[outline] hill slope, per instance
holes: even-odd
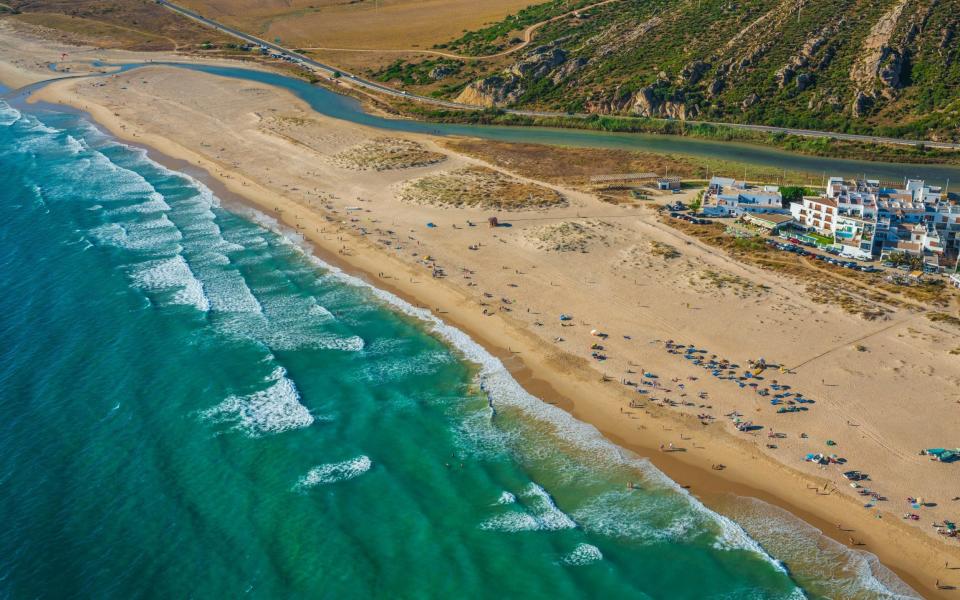
[[[956,0],[623,0],[585,9],[542,26],[533,45],[510,57],[510,64],[494,61],[464,61],[466,69],[452,69],[435,93],[473,104],[765,124],[947,140],[960,138],[960,15]],[[515,44],[518,32],[537,19],[546,19],[592,3],[553,0],[441,46],[447,51],[476,56],[487,55]],[[406,63],[381,72],[388,77],[418,69]]]

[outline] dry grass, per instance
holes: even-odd
[[[960,318],[943,312],[931,312],[927,314],[927,318],[934,322],[947,324],[960,327]]]
[[[515,179],[494,170],[482,167],[468,167],[457,170],[428,176],[414,180],[403,186],[399,193],[400,199],[407,202],[448,207],[463,207],[492,208],[504,210],[516,210],[562,206],[566,205],[566,200],[561,194],[549,188]]]
[[[663,155],[608,149],[562,147],[546,145],[500,142],[470,138],[456,138],[443,141],[444,145],[454,151],[472,156],[527,177],[549,182],[571,186],[585,186],[589,184],[589,178],[594,175],[633,172],[653,172],[661,174],[666,172],[684,177],[701,175],[699,167],[689,160]]]
[[[881,278],[877,276],[877,285],[890,292],[903,294],[905,296],[914,300],[935,306],[942,307],[948,306],[952,298],[956,297],[956,293],[955,289],[947,285],[941,280],[925,280],[916,285],[906,286],[898,286],[885,281]]]
[[[425,49],[460,36],[466,30],[473,30],[499,20],[531,4],[537,4],[538,0],[488,0],[484,2],[468,0],[182,0],[184,4],[207,16],[271,39],[278,37],[287,46],[308,47],[394,49]]]
[[[196,50],[205,42],[221,45],[235,41],[178,15],[149,0],[8,0],[5,4],[23,13],[12,17],[22,23],[55,31],[58,38],[68,42],[92,45],[97,47],[155,51]]]
[[[650,241],[650,252],[652,255],[661,257],[665,259],[670,260],[680,257],[681,255],[680,251],[672,245],[657,241]]]
[[[551,252],[577,252],[586,253],[592,244],[605,239],[592,223],[583,223],[572,221],[563,221],[563,222],[536,227],[526,233],[525,237],[539,249]]]
[[[769,291],[768,287],[764,285],[759,285],[743,277],[729,273],[723,273],[708,269],[700,272],[697,279],[691,282],[695,287],[708,287],[720,290],[726,290],[741,298],[746,298],[763,295]]]
[[[860,297],[830,283],[813,282],[806,285],[806,290],[811,299],[816,303],[838,306],[848,313],[859,316],[867,320],[875,320],[890,314],[890,310],[883,306]]]
[[[403,169],[428,166],[439,163],[447,159],[446,155],[428,150],[417,142],[405,139],[384,137],[368,141],[339,153],[331,158],[334,163],[345,168],[356,170],[372,170],[379,171]]]
[[[773,250],[766,246],[761,238],[736,238],[725,233],[725,226],[718,223],[707,225],[695,225],[682,221],[670,219],[666,221],[670,226],[696,237],[708,244],[725,250],[744,262],[791,277],[806,284],[806,292],[815,302],[837,306],[849,313],[871,320],[884,317],[892,312],[890,306],[896,307],[905,306],[903,302],[877,286],[878,277],[837,268],[814,267],[795,255]]]

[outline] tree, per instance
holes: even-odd
[[[689,207],[691,211],[695,213],[699,211],[702,205],[702,201],[704,193],[703,191],[699,191],[695,199],[691,203]]]
[[[810,192],[807,188],[800,186],[785,186],[780,188],[780,192],[782,196],[782,205],[785,209],[789,207],[790,203],[802,201],[803,196],[808,194]]]

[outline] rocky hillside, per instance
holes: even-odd
[[[621,0],[576,12],[543,26],[537,33],[535,43],[510,56],[508,65],[494,61],[464,61],[456,82],[446,81],[436,93],[471,104],[613,114],[758,123],[934,139],[960,139],[960,4],[955,0]],[[444,45],[447,51],[478,55],[509,48],[519,31],[510,24],[530,22],[522,14]],[[541,18],[562,14],[589,3],[557,0],[535,8]]]

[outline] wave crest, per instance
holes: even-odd
[[[318,486],[350,480],[360,476],[369,470],[372,466],[372,460],[364,454],[349,460],[335,463],[322,464],[313,468],[299,480],[295,488],[300,491]]]

